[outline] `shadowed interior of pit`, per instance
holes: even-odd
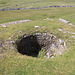
[[[21,38],[17,44],[17,48],[18,52],[24,55],[26,55],[36,57],[38,56],[40,49],[41,51],[41,46],[39,44],[37,40],[37,36],[35,35],[31,35]]]

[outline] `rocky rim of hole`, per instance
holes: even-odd
[[[40,52],[40,50],[45,50],[45,57],[47,58],[54,57],[60,55],[62,55],[66,48],[66,44],[65,44],[64,40],[60,39],[61,38],[58,39],[55,35],[46,33],[34,33],[32,34],[31,34],[27,35],[29,34],[24,34],[23,37],[18,40],[16,44],[17,44],[17,48],[18,52],[24,55],[33,56],[33,57],[37,57]]]

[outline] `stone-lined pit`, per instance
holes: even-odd
[[[63,40],[55,38],[57,37],[52,34],[42,33],[35,33],[33,34],[25,35],[24,34],[22,38],[18,40],[17,44],[17,48],[18,52],[24,55],[33,56],[33,57],[37,57],[41,49],[44,49],[45,51],[46,58],[47,57],[49,58],[56,55],[57,57],[60,53],[60,55],[64,52],[65,48],[65,42]]]
[[[37,36],[35,35],[29,35],[20,39],[17,45],[18,52],[24,55],[24,54],[30,56],[37,56],[38,55],[40,50],[41,50],[41,47],[37,41]]]

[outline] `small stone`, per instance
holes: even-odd
[[[71,34],[75,34],[74,32],[71,32]]]
[[[11,37],[8,37],[8,39],[11,39]]]
[[[13,45],[12,47],[11,45],[10,49],[14,49]]]
[[[69,24],[70,22],[66,20],[59,18],[58,20],[64,23]]]
[[[46,40],[50,38],[48,37],[46,37]]]
[[[57,40],[62,44],[64,44],[64,41],[60,39]]]
[[[45,26],[42,26],[42,28],[45,28]]]
[[[48,34],[46,33],[41,33],[45,36]]]
[[[45,19],[43,20],[52,20],[54,19],[47,18]]]
[[[13,37],[15,35],[10,36]]]
[[[41,33],[35,33],[35,35],[41,35]]]
[[[52,20],[54,19],[50,19],[48,20]]]
[[[51,58],[54,58],[54,56],[51,56]]]
[[[75,36],[72,35],[72,36],[75,40]]]
[[[9,46],[6,44],[2,44],[2,47]]]
[[[69,25],[72,25],[70,22]]]
[[[20,33],[22,32],[21,30]]]
[[[61,54],[63,53],[59,52],[60,55],[63,55]]]
[[[68,31],[63,31],[63,33],[71,33]]]
[[[63,33],[67,33],[65,30]]]
[[[4,28],[7,28],[7,26],[3,25]]]
[[[14,44],[16,42],[14,41],[10,41],[10,44]]]
[[[50,58],[50,54],[48,53],[46,53],[46,57],[49,58]]]
[[[58,28],[59,31],[64,31],[60,28]]]
[[[39,28],[39,26],[35,26],[35,28]]]

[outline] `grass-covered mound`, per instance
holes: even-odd
[[[42,74],[47,75],[74,75],[75,68],[74,63],[75,65],[75,58],[74,60],[75,54],[75,37],[74,39],[75,33],[75,20],[75,8],[46,8],[48,9],[31,10],[7,11],[0,11],[0,24],[5,23],[11,22],[14,21],[25,20],[29,19],[31,21],[27,22],[20,23],[14,24],[9,24],[4,26],[0,26],[0,74],[3,75],[44,75]],[[26,33],[29,34],[35,32],[46,32],[54,34],[58,38],[59,38],[63,39],[66,43],[67,48],[63,55],[53,58],[48,59],[42,58],[31,57],[29,56],[19,54],[17,50],[14,42],[24,34]],[[69,21],[73,24],[72,26],[68,24],[62,22],[57,19],[62,18]],[[52,20],[43,20],[47,18],[54,19]],[[35,26],[39,26],[39,28],[35,28]],[[60,32],[59,29],[62,29]]]

